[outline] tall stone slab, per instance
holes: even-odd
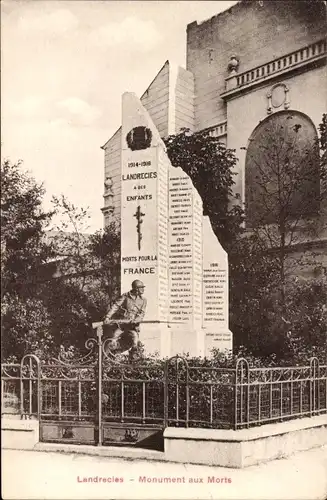
[[[124,93],[122,103],[122,125],[121,212],[121,286],[122,292],[129,291],[133,279],[139,279],[143,281],[146,287],[145,292],[148,304],[145,318],[145,322],[142,326],[140,339],[146,346],[149,352],[157,351],[163,355],[170,355],[170,333],[167,329],[168,322],[168,169],[170,164],[164,149],[164,145],[150,117],[135,94]]]
[[[169,170],[169,296],[169,315],[172,332],[172,349],[174,353],[183,353],[188,352],[192,355],[204,355],[204,337],[202,329],[202,202],[188,175],[180,168],[176,168],[171,166]]]
[[[202,250],[203,258],[202,281],[203,285],[202,304],[202,311],[203,317],[202,324],[206,339],[205,346],[205,352],[208,357],[210,355],[210,351],[214,348],[221,350],[232,350],[232,333],[229,329],[229,292],[228,269],[228,257],[226,252],[221,245],[214,233],[208,216],[204,216],[202,228]]]

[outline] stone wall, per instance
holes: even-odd
[[[150,115],[152,120],[159,132],[161,137],[168,136],[168,118],[169,96],[169,62],[167,61],[149,86],[142,96],[141,101],[143,105]]]
[[[267,92],[276,82],[267,81],[265,84],[228,101],[227,110],[228,131],[227,146],[236,150],[236,155],[239,160],[238,165],[238,175],[235,179],[236,183],[236,191],[244,196],[244,182],[245,148],[255,127],[268,116],[267,111]],[[281,76],[278,81],[285,83],[289,89],[289,109],[301,112],[309,117],[317,128],[321,121],[323,112],[326,108],[327,100],[327,92],[323,90],[326,79],[326,67],[320,67],[298,74]]]
[[[326,14],[323,2],[304,2],[264,0],[265,1],[244,1],[202,23],[192,22],[187,28],[187,69],[193,73],[195,81],[195,129],[200,130],[214,125],[226,119],[226,105],[219,95],[225,91],[225,79],[228,75],[227,66],[231,56],[235,55],[240,61],[239,72],[245,71],[319,40],[325,36],[325,24]]]
[[[172,133],[178,132],[182,127],[188,128],[192,131],[194,131],[194,81],[193,74],[180,67],[179,66],[175,83],[175,121]]]
[[[177,428],[167,427],[164,432],[165,460],[184,463],[205,464],[215,466],[237,468],[243,468],[271,460],[285,458],[296,452],[319,447],[327,444],[327,422],[326,415],[320,415],[309,418],[295,419],[284,422],[273,423],[247,429],[231,430],[195,428]]]
[[[121,128],[119,128],[115,134],[111,138],[104,147],[105,155],[105,165],[104,180],[108,177],[112,178],[114,196],[112,205],[113,209],[113,214],[116,220],[120,220],[121,208]],[[108,225],[111,215],[105,210],[109,205],[109,200],[104,197],[104,209],[103,209],[105,225]]]

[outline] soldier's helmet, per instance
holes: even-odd
[[[141,288],[145,288],[145,286],[143,282],[139,280],[134,280],[132,283],[132,290],[135,290]]]

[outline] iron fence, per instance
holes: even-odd
[[[93,422],[96,433],[95,441],[102,445],[103,427],[108,423],[145,426],[153,425],[163,429],[168,426],[237,429],[290,419],[327,413],[327,365],[320,365],[317,358],[311,358],[307,366],[256,368],[251,367],[245,358],[238,359],[235,366],[228,368],[208,366],[193,366],[187,359],[177,356],[167,360],[126,363],[117,362],[115,358],[108,356],[108,350],[102,342],[102,332],[99,330],[97,339],[88,339],[88,354],[76,363],[62,358],[43,364],[35,355],[26,355],[20,364],[2,364],[2,414],[17,413],[23,416],[34,416],[42,422],[73,422],[87,425]]]
[[[327,412],[327,365],[319,365],[318,358],[311,358],[307,366],[260,368],[250,368],[248,362],[244,359],[238,360],[236,368],[237,375],[235,405],[236,409],[235,428],[246,427],[277,421],[282,421],[293,418],[317,415]]]

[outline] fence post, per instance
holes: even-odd
[[[237,360],[235,365],[234,374],[234,419],[233,426],[234,430],[237,430],[238,424],[238,364],[239,360]]]
[[[21,361],[20,372],[20,418],[23,419],[24,417],[24,391],[23,372],[23,364],[25,356],[24,356]]]
[[[190,408],[189,389],[189,367],[187,363],[186,364],[186,425],[186,429],[189,425],[189,415]]]
[[[37,358],[36,363],[37,361],[37,416],[39,423],[41,419],[42,407],[42,395],[41,368],[41,364],[39,359]]]
[[[319,376],[319,362],[317,358],[313,356],[310,360],[310,416],[311,416],[316,413],[317,407],[317,401],[319,397],[319,385],[318,388],[318,398],[317,395],[317,389],[316,391],[317,385],[317,379]]]
[[[96,327],[97,342],[98,348],[98,355],[97,362],[95,366],[96,388],[96,408],[95,431],[95,441],[97,446],[102,446],[103,437],[102,434],[102,372],[103,368],[102,355],[102,342],[103,328],[102,324],[97,323],[92,326]]]
[[[40,382],[41,378],[40,369],[40,359],[36,355],[32,354],[25,354],[21,360],[20,367],[20,402],[21,420],[28,415],[29,419],[35,413],[36,413],[38,420],[40,420],[41,410]],[[28,413],[24,407],[24,375],[23,371],[25,365],[28,371],[27,372],[26,380],[28,381]],[[37,400],[37,407],[36,411],[37,412],[33,412],[33,381],[36,381]],[[33,376],[33,359],[35,362],[37,371],[36,373],[36,377]],[[26,360],[30,361],[24,365]]]
[[[249,365],[248,361],[244,358],[239,358],[236,363],[235,376],[237,381],[239,376],[239,383],[235,385],[235,391],[239,388],[240,392],[240,396],[239,400],[240,404],[240,423],[242,426],[246,423],[246,427],[249,427],[249,415],[250,393],[250,372]],[[235,412],[237,418],[237,406]],[[235,426],[238,426],[237,420]],[[235,396],[236,404],[238,403]],[[244,412],[245,414],[245,420],[244,417]]]
[[[169,360],[166,360],[164,363],[164,427],[165,429],[168,425],[168,366]]]

